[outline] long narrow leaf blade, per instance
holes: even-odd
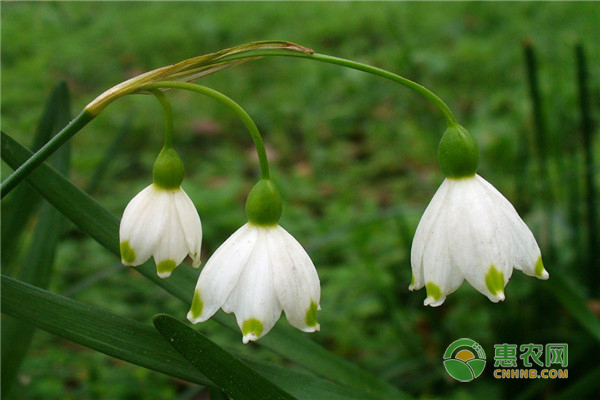
[[[85,192],[92,194],[97,190],[106,174],[114,163],[116,158],[122,150],[122,145],[126,137],[130,134],[133,123],[133,119],[130,114],[124,121],[117,135],[113,139],[109,146],[105,150],[101,160],[96,167],[93,174],[85,188]]]
[[[280,388],[255,371],[242,361],[224,350],[200,333],[195,331],[171,316],[163,314],[155,317],[153,321],[156,328],[165,338],[171,346],[214,383],[233,400],[284,400],[295,398]]]
[[[2,313],[18,318],[49,332],[90,348],[120,359],[157,371],[189,381],[204,385],[213,385],[208,379],[194,369],[177,354],[151,326],[109,313],[99,308],[48,292],[8,277],[2,276]]]
[[[3,272],[6,273],[16,253],[15,250],[23,231],[41,198],[29,185],[22,185],[15,189],[12,195],[2,201],[1,226],[1,255]],[[49,98],[40,121],[31,147],[32,151],[37,151],[51,138],[56,126],[62,126],[62,122],[58,122],[60,110],[68,108],[69,97],[66,84],[62,82],[55,87]]]
[[[110,212],[100,205],[92,198],[80,190],[59,173],[44,162],[31,175],[28,181],[44,198],[101,244],[109,249],[118,248],[118,238],[113,234],[116,228],[118,233],[118,221]],[[2,132],[0,143],[2,150],[2,158],[11,168],[16,169],[33,154],[9,136]],[[93,205],[85,207],[81,209],[82,205]]]
[[[31,245],[22,263],[23,265],[20,270],[20,278],[24,281],[44,288],[48,286],[52,269],[54,263],[55,253],[63,226],[64,218],[59,212],[48,204],[44,204],[41,209]],[[6,317],[2,319],[1,334],[2,343],[1,356],[1,393],[3,397],[12,389],[17,373],[29,347],[34,331],[34,327],[16,319]]]
[[[332,400],[336,399],[347,400],[376,400],[382,398],[347,386],[339,385],[324,379],[298,372],[298,371],[269,362],[262,361],[252,358],[241,356],[250,366],[273,382],[293,395],[300,399],[315,400]]]
[[[62,233],[65,218],[58,210],[45,202],[42,206],[38,215],[37,222],[31,243],[18,271],[19,279],[23,281],[42,288],[47,288],[49,284],[57,247]],[[1,361],[1,395],[6,395],[11,390],[22,361],[26,354],[34,333],[34,327],[23,322],[8,317],[3,319],[1,333],[2,342]],[[42,119],[41,129],[47,130],[51,134],[55,126],[62,126],[70,121],[70,97],[67,87],[64,83],[59,85],[52,95],[46,114]],[[70,159],[70,147],[67,143],[56,154],[52,162],[60,173],[68,174]],[[26,212],[31,211],[32,201],[24,198],[20,200],[17,196],[16,200],[23,202],[7,212],[16,214],[23,218],[23,207]],[[23,185],[18,193],[35,198],[40,197],[29,186]],[[13,235],[20,235],[21,231],[17,230],[9,233]],[[14,252],[14,245],[9,251]],[[5,239],[11,239],[3,236],[3,244]],[[36,143],[40,147],[44,143]],[[26,225],[21,220],[21,226]]]
[[[325,378],[372,394],[384,399],[402,398],[407,396],[388,383],[374,376],[313,342],[301,333],[278,324],[271,332],[257,343],[293,362],[306,368]],[[119,256],[119,246],[118,237],[119,223],[117,218],[95,200],[76,187],[46,164],[41,164],[28,178],[28,182],[45,198],[63,213],[80,228],[113,253]],[[151,262],[136,268],[140,273],[176,297],[182,300],[189,306],[191,302],[196,278],[190,268],[179,267],[169,279],[159,279]],[[3,154],[3,158],[13,169],[29,158],[32,154],[7,135],[2,132],[1,145],[6,148]],[[217,315],[213,319],[238,333],[239,329],[233,320]]]
[[[211,381],[197,370],[182,356],[176,352],[152,326],[112,314],[102,309],[42,290],[14,279],[2,276],[2,306],[3,318],[9,315],[69,340],[120,359],[158,371],[180,379],[208,386],[213,385]],[[271,363],[263,361],[258,361],[246,356],[245,362],[273,382],[300,399],[311,400],[330,400],[334,399],[355,400],[373,400],[377,398],[357,390],[339,385],[332,382]]]
[[[593,337],[600,342],[600,321],[589,308],[585,301],[575,288],[571,286],[563,274],[555,271],[552,276],[548,281],[551,291],[558,299],[575,320],[577,320],[584,329]]]

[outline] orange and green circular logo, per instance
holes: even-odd
[[[449,375],[456,380],[463,382],[469,382],[481,375],[484,369],[486,362],[486,356],[482,347],[476,342],[467,338],[462,338],[451,343],[444,354],[444,366]]]

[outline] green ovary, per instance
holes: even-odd
[[[479,152],[477,144],[472,135],[463,127],[459,125],[455,125],[447,128],[440,141],[438,149],[438,160],[443,173],[449,178],[459,179],[460,178],[472,177],[476,172],[479,159]]]
[[[153,167],[153,182],[159,187],[165,189],[177,189],[179,188],[184,177],[184,168],[183,163],[177,153],[173,148],[163,148],[156,160]]]
[[[246,204],[246,214],[250,223],[259,226],[276,226],[282,213],[282,202],[281,197],[276,187],[272,181],[267,179],[261,179],[253,188],[248,196]]]
[[[318,324],[317,319],[317,313],[318,305],[313,301],[311,301],[311,303],[305,317],[305,322],[308,327],[314,327]]]
[[[263,325],[259,320],[255,318],[251,318],[243,322],[242,327],[242,332],[244,336],[246,336],[252,333],[257,337],[259,337],[263,330]]]
[[[157,272],[160,274],[168,273],[170,274],[177,266],[174,260],[164,260],[157,264]]]
[[[195,290],[192,303],[190,311],[192,316],[194,319],[199,318],[202,313],[203,309],[203,303],[199,292]]]
[[[438,301],[442,296],[441,289],[435,284],[429,281],[426,285],[426,290],[428,297],[432,297],[434,300]]]
[[[125,241],[120,243],[120,249],[121,257],[123,261],[130,264],[134,262],[136,258],[135,252],[131,247],[128,241]]]
[[[504,285],[504,274],[500,271],[492,264],[488,272],[485,276],[485,282],[488,289],[493,295],[498,295],[499,293],[503,293]]]

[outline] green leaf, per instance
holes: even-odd
[[[47,331],[82,345],[109,355],[144,367],[202,385],[212,385],[208,379],[194,369],[173,350],[151,326],[109,313],[99,308],[48,292],[8,277],[2,276],[2,312],[6,314],[20,319]]]
[[[209,386],[214,384],[191,365],[188,361],[173,349],[153,327],[134,320],[118,316],[99,308],[57,295],[8,277],[2,276],[2,306],[3,318],[9,315],[74,342],[117,358],[176,377],[183,380]],[[373,400],[378,398],[357,390],[338,385],[329,381],[271,363],[244,356],[245,362],[273,382],[299,398],[308,400],[331,399],[360,400]]]
[[[1,224],[1,257],[4,274],[6,273],[16,253],[18,242],[26,225],[41,199],[39,195],[28,185],[20,185],[9,198],[3,199],[2,203]],[[39,124],[31,148],[34,152],[40,149],[52,136],[56,128],[68,123],[68,118],[65,122],[64,114],[68,114],[69,102],[68,90],[65,82],[61,82],[54,89],[50,96]]]
[[[200,333],[195,331],[171,316],[163,314],[154,317],[153,321],[156,328],[165,338],[171,346],[213,382],[224,392],[234,400],[276,400],[295,399],[291,395],[280,388],[255,371],[240,359],[227,352]]]
[[[375,400],[382,398],[374,394],[369,394],[362,390],[358,390],[347,386],[342,386],[324,379],[302,373],[287,367],[249,357],[241,356],[246,362],[256,370],[279,386],[300,399],[315,400],[321,399],[326,400],[340,399],[347,400]]]
[[[28,182],[50,203],[101,244],[110,250],[118,249],[118,238],[115,234],[118,230],[118,221],[115,216],[90,197],[75,186],[62,175],[43,162],[29,177]],[[32,153],[2,131],[0,141],[2,149],[2,159],[10,166],[15,169],[30,157]]]
[[[110,144],[106,149],[101,160],[96,167],[93,174],[85,188],[85,191],[90,194],[94,193],[98,188],[107,171],[109,171],[110,167],[115,161],[115,157],[118,156],[123,147],[123,142],[127,136],[131,131],[133,119],[131,116],[128,116],[123,123],[118,133]]]
[[[406,398],[404,394],[388,383],[375,377],[368,372],[363,370],[313,342],[304,334],[289,327],[278,324],[269,334],[260,340],[258,344],[323,377],[385,399],[398,398]],[[46,164],[41,164],[28,178],[28,182],[45,198],[79,227],[116,255],[120,254],[118,237],[119,220],[95,200],[76,187]],[[153,263],[149,261],[135,269],[171,294],[185,302],[187,306],[191,305],[196,276],[189,268],[179,267],[169,279],[158,279]],[[3,158],[13,168],[17,167],[31,156],[30,152],[8,136],[2,132],[0,144],[4,147]],[[237,333],[239,329],[232,318],[217,314],[212,318]]]
[[[547,282],[554,296],[556,296],[565,309],[568,310],[572,317],[579,322],[582,327],[596,340],[600,342],[600,322],[587,305],[585,300],[578,290],[571,285],[562,273],[555,271]]]
[[[8,194],[17,186],[21,183],[23,179],[27,176],[40,165],[54,152],[67,142],[72,136],[78,132],[96,116],[84,110],[70,122],[38,151],[27,160],[21,164],[18,168],[13,168],[14,172],[1,182],[0,187],[0,198],[4,198]]]
[[[64,216],[46,202],[41,207],[31,244],[22,262],[18,274],[20,280],[44,288],[48,287],[53,266],[56,250],[63,230]],[[34,328],[20,321],[7,317],[2,319],[2,357],[1,394],[6,395],[13,386],[18,371],[29,346],[34,333]],[[61,126],[69,122],[70,116],[70,105],[68,89],[65,84],[60,84],[51,97],[51,103],[42,121],[42,127],[52,133],[53,126]],[[69,168],[70,155],[69,146],[65,145],[57,153],[53,163],[59,171],[66,174]],[[39,197],[29,186],[23,186],[19,193],[26,194],[34,198]],[[24,202],[25,212],[31,211],[32,200],[16,199]],[[19,206],[10,211],[23,216]],[[12,235],[20,235],[19,231],[12,231]],[[15,252],[14,246],[10,251]],[[25,225],[22,220],[20,225]]]
[[[600,367],[597,367],[580,375],[576,381],[568,386],[563,391],[552,397],[552,399],[557,400],[584,399],[587,398],[595,398],[598,394],[598,383],[600,380]]]

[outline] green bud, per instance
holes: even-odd
[[[438,148],[438,162],[444,174],[449,178],[460,178],[473,176],[476,172],[479,160],[479,152],[477,143],[471,134],[463,127],[457,124],[448,128],[443,135]]]
[[[250,192],[246,204],[246,212],[249,222],[255,225],[264,226],[269,226],[277,224],[280,218],[282,211],[282,202],[280,194],[272,181],[268,179],[261,179],[253,188]]]
[[[175,150],[172,148],[163,148],[156,160],[153,167],[153,182],[158,186],[165,189],[174,189],[179,188],[184,177],[184,167],[182,161]]]

